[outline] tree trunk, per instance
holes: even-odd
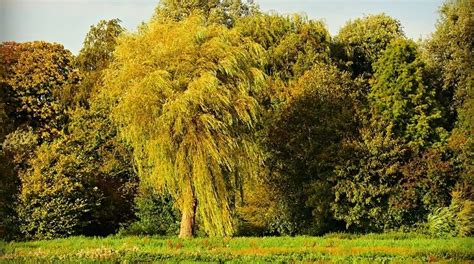
[[[197,204],[195,197],[194,192],[191,185],[191,182],[189,182],[185,195],[183,195],[182,208],[181,212],[182,214],[179,237],[182,238],[190,238],[194,236],[196,210]]]

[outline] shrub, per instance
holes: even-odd
[[[179,228],[179,222],[180,218],[179,213],[173,206],[173,201],[169,195],[158,193],[150,187],[143,186],[140,191],[139,195],[135,198],[136,208],[136,213],[138,220],[134,222],[129,226],[120,230],[120,235],[177,235]]]
[[[443,207],[435,209],[428,217],[427,227],[430,234],[437,237],[469,236],[474,233],[474,202],[470,200],[462,200],[460,192],[453,192],[453,198],[449,207]]]
[[[474,202],[471,200],[461,200],[461,202],[458,207],[459,207],[459,212],[457,213],[456,222],[456,233],[460,236],[464,237],[466,236],[470,236],[474,234]]]
[[[137,180],[132,167],[127,149],[116,138],[114,129],[97,109],[92,109],[88,111],[78,110],[72,116],[72,120],[68,127],[68,131],[58,139],[50,143],[44,143],[38,147],[32,156],[28,161],[25,169],[20,171],[21,188],[17,210],[21,223],[20,228],[26,238],[41,239],[48,239],[73,235],[106,235],[116,232],[122,223],[130,222],[133,218],[133,200],[135,196]]]
[[[101,196],[97,188],[89,188],[85,179],[78,174],[74,165],[76,157],[70,156],[64,156],[60,158],[59,144],[44,144],[36,151],[37,157],[30,162],[31,168],[20,174],[22,184],[22,188],[19,197],[19,205],[17,209],[21,223],[20,228],[26,238],[41,239],[49,239],[79,234],[81,229],[86,223],[87,213],[96,208],[100,201]],[[50,168],[50,164],[56,165]]]
[[[432,213],[428,216],[428,230],[431,235],[438,237],[451,237],[456,236],[456,231],[455,233],[456,225],[455,220],[456,216],[456,212],[454,211],[452,207],[443,207],[437,209]]]

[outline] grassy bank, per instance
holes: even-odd
[[[400,263],[405,262],[415,263],[432,262],[474,263],[474,238],[457,238],[437,239],[411,234],[372,234],[361,236],[342,234],[333,234],[323,237],[276,237],[254,238],[201,238],[186,240],[175,238],[143,237],[119,237],[97,238],[74,237],[48,241],[0,243],[0,262],[5,263],[69,262],[80,263],[105,262],[113,263],[122,262],[228,262],[234,263],[249,262],[257,263],[274,262],[355,262],[359,263],[388,262]]]

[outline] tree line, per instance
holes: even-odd
[[[303,16],[261,12],[254,3],[235,0],[162,0],[151,19],[133,32],[126,31],[116,18],[92,26],[77,57],[60,44],[38,41],[21,43],[5,42],[0,45],[0,236],[4,239],[47,239],[77,235],[142,234],[177,235],[181,237],[253,235],[319,235],[329,232],[382,232],[394,230],[423,232],[438,236],[470,236],[474,231],[473,160],[473,39],[474,25],[472,0],[448,0],[441,6],[435,32],[426,40],[415,41],[406,37],[399,21],[385,14],[370,15],[348,21],[335,37],[330,35],[324,22]]]

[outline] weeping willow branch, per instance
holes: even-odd
[[[265,84],[265,76],[260,70],[264,55],[262,48],[233,30],[220,25],[206,25],[202,17],[192,16],[180,22],[153,20],[137,33],[125,35],[119,39],[114,62],[106,74],[104,93],[114,105],[111,118],[119,125],[121,135],[133,148],[139,176],[159,189],[171,193],[181,210],[189,210],[186,200],[197,199],[197,212],[207,233],[213,236],[228,236],[235,232],[233,208],[244,178],[251,177],[259,163],[260,151],[253,137],[255,126],[259,118],[259,105],[254,97]]]

